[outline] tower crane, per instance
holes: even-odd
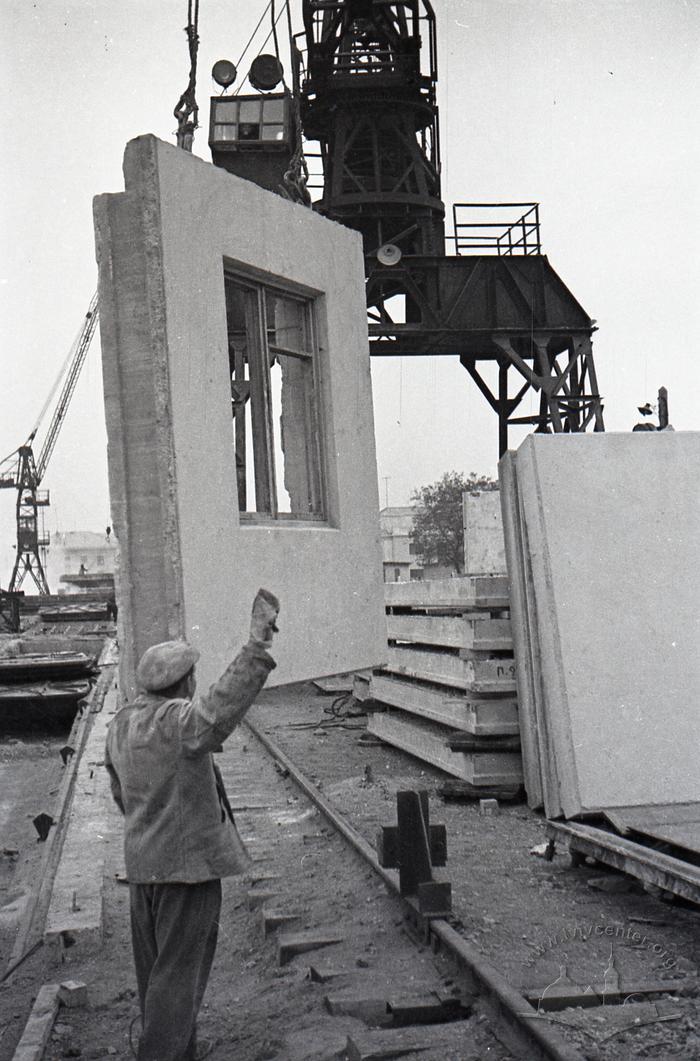
[[[301,0],[303,32],[289,30],[293,88],[272,94],[283,77],[278,55],[260,55],[254,60],[247,78],[257,93],[225,95],[236,77],[235,65],[221,59],[211,72],[224,93],[211,99],[210,145],[213,163],[289,198],[305,171],[299,156],[316,143],[322,170],[321,197],[310,205],[322,215],[360,231],[364,246],[369,345],[371,356],[456,356],[498,417],[499,454],[507,450],[509,427],[526,424],[539,432],[604,431],[603,403],[598,386],[591,341],[597,326],[558,275],[541,248],[539,202],[455,203],[452,207],[452,234],[445,234],[445,206],[441,194],[436,17],[430,0]],[[522,416],[522,403],[526,396],[537,398],[538,410]],[[277,53],[274,3],[268,4]],[[258,75],[263,67],[276,71],[269,80]]]
[[[92,339],[98,319],[98,301],[96,293],[92,298],[78,336],[70,352],[66,368],[62,369],[36,425],[24,443],[0,463],[0,489],[16,489],[16,556],[9,587],[10,593],[19,590],[28,574],[33,581],[40,595],[46,595],[50,593],[41,554],[48,544],[48,539],[39,529],[38,510],[49,505],[49,491],[39,489],[52,455]],[[43,416],[62,377],[63,385],[41,449],[36,458],[34,452],[34,441]]]

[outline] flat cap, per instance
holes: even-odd
[[[150,647],[144,653],[137,667],[136,676],[139,685],[147,691],[159,691],[177,682],[189,672],[199,659],[200,652],[183,640],[163,642]]]

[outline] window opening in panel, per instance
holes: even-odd
[[[243,520],[266,519],[322,520],[325,516],[322,473],[317,353],[314,330],[314,302],[272,285],[256,282],[225,272],[225,285],[233,425],[233,445],[239,507]]]

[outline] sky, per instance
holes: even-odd
[[[700,331],[700,190],[700,146],[696,102],[700,95],[700,5],[694,0],[436,0],[443,196],[449,213],[453,201],[539,201],[543,249],[551,264],[597,324],[594,353],[608,431],[628,431],[639,418],[636,406],[655,399],[660,385],[669,390],[670,420],[677,430],[700,430],[698,335]],[[27,438],[78,332],[96,285],[91,198],[102,192],[123,190],[121,163],[126,141],[147,132],[174,143],[173,109],[187,82],[186,0],[0,0],[3,30],[0,53],[5,140],[0,165],[0,303],[1,336],[0,459]],[[497,475],[497,419],[455,358],[372,359],[380,504],[407,505],[414,490],[451,470]],[[99,342],[95,338],[43,483],[51,491],[47,530],[103,530],[110,521]],[[194,152],[208,160],[207,132],[211,66],[220,57],[237,62],[266,3],[200,0],[198,101],[201,111]],[[15,491],[0,491],[0,584],[7,586],[13,558]],[[269,17],[240,68],[244,73],[270,30]],[[295,29],[301,29],[301,0],[291,0]]]

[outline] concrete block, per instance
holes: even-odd
[[[500,806],[497,799],[491,798],[479,800],[479,811],[482,816],[495,816],[500,814]]]
[[[62,982],[59,986],[59,990],[58,995],[60,1004],[67,1008],[76,1008],[85,1006],[88,1002],[88,989],[86,984],[79,981],[70,980]]]
[[[473,493],[463,493],[464,554],[465,572],[469,575],[481,575],[486,574],[501,575],[506,573],[506,562],[504,536],[499,494],[498,490]]]
[[[361,239],[356,233],[152,137],[145,135],[127,145],[124,164],[126,192],[95,199],[95,218],[112,520],[122,557],[117,583],[122,692],[132,693],[135,662],[148,645],[183,635],[203,650],[198,673],[201,688],[217,678],[248,635],[250,605],[260,584],[278,593],[282,604],[271,685],[380,665],[386,644],[378,520],[378,498]],[[313,301],[318,347],[316,352],[325,514],[323,520],[240,518],[233,447],[224,270],[225,263],[255,282],[273,282]],[[333,593],[317,574],[321,571],[333,571]]]

